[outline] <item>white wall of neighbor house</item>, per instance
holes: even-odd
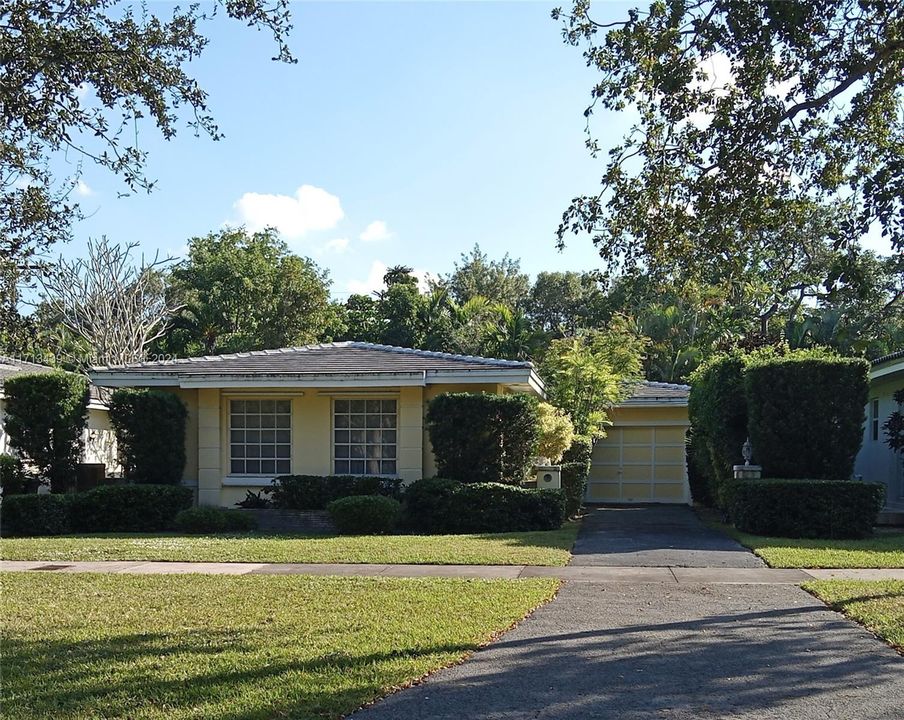
[[[882,426],[891,414],[899,408],[893,397],[895,391],[904,387],[904,371],[873,380],[870,385],[870,390],[863,433],[863,441],[855,462],[854,476],[861,476],[866,482],[879,482],[886,485],[886,502],[891,503],[904,503],[904,458],[892,451],[885,442],[885,436]]]

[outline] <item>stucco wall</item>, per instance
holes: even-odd
[[[869,399],[866,410],[866,421],[864,425],[862,446],[856,459],[854,473],[863,477],[865,481],[885,483],[887,489],[887,501],[901,503],[904,499],[904,462],[886,444],[882,426],[890,414],[898,408],[893,399],[894,392],[904,386],[904,371],[873,381],[870,387]],[[876,398],[879,402],[878,417],[879,421],[878,438],[872,439],[872,402]]]

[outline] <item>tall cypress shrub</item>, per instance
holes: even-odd
[[[506,395],[459,393],[447,393],[434,398],[429,405],[427,415],[427,427],[440,477],[467,482],[486,482],[520,484],[524,479],[536,454],[539,436],[537,399],[526,395]]]
[[[21,374],[7,379],[4,384],[5,404],[5,427],[12,445],[36,472],[41,482],[49,485],[53,493],[65,492],[75,487],[78,466],[83,448],[83,432],[87,423],[87,411],[89,400],[89,381],[76,373],[57,372]]]
[[[110,418],[116,434],[120,454],[126,478],[137,483],[164,484],[177,484],[181,482],[186,460],[185,432],[186,428],[187,410],[180,398],[168,391],[141,389],[119,389],[113,393],[109,406]]]
[[[848,480],[852,475],[855,458],[860,447],[869,387],[869,362],[860,358],[843,358],[823,350],[794,351],[782,357],[753,359],[744,373],[749,432],[756,461],[763,466],[764,477]]]

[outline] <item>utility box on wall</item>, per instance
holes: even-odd
[[[561,466],[556,466],[550,465],[548,466],[535,466],[536,487],[539,489],[561,489]]]

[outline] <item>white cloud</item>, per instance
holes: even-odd
[[[80,179],[77,182],[75,189],[77,194],[83,197],[88,197],[94,194],[94,191],[84,180]]]
[[[387,265],[381,261],[375,259],[372,263],[367,276],[365,280],[351,280],[345,286],[350,293],[367,295],[382,290],[384,287],[383,278],[388,269]],[[420,269],[414,269],[412,274],[418,279],[418,286],[421,292],[426,292],[429,287],[429,278],[432,276],[427,271]]]
[[[303,185],[298,188],[293,196],[273,194],[245,193],[233,206],[239,217],[239,222],[253,232],[269,227],[274,227],[288,239],[297,239],[312,231],[333,229],[345,217],[338,197],[321,188],[309,185]]]
[[[336,238],[331,240],[326,243],[323,250],[338,253],[343,253],[349,248],[349,238]]]
[[[388,239],[392,236],[385,221],[379,220],[375,220],[368,225],[363,232],[359,235],[359,239],[364,242],[376,242]]]

